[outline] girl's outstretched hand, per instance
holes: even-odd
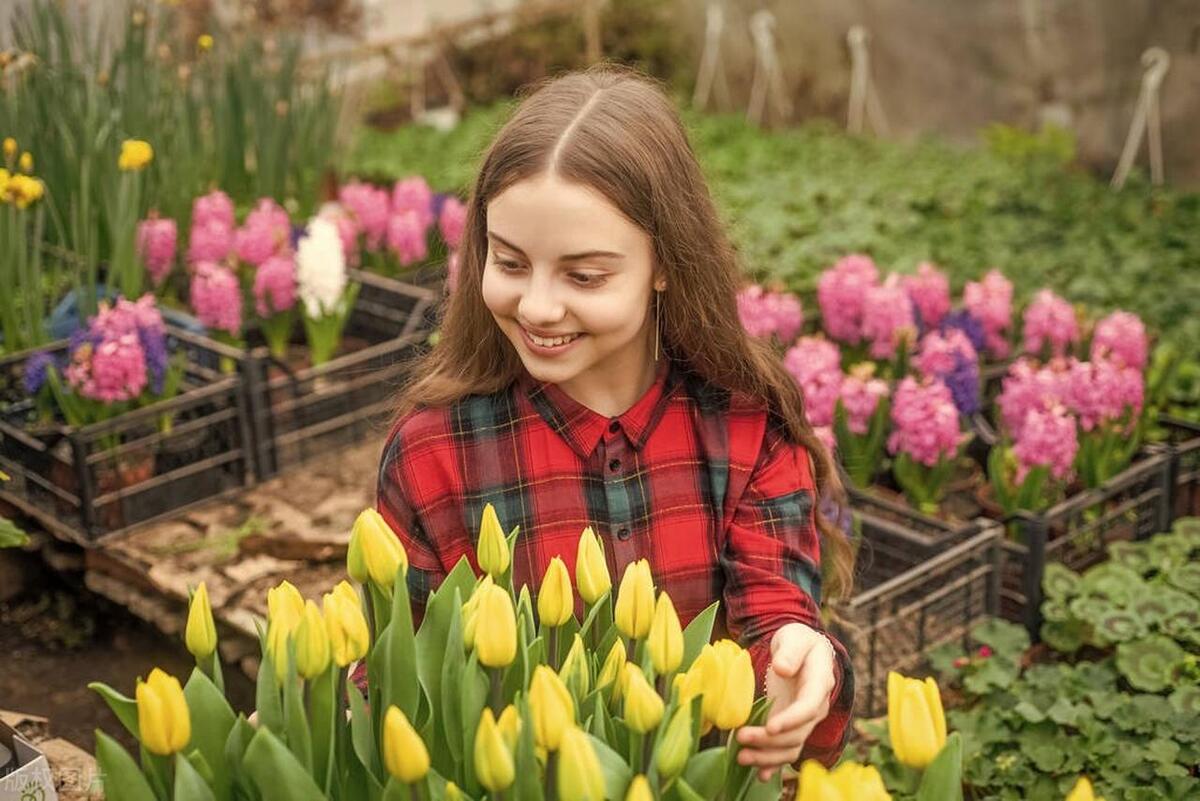
[[[777,630],[771,641],[771,661],[766,671],[765,686],[767,696],[772,699],[771,711],[765,726],[745,726],[737,731],[737,740],[742,747],[738,755],[739,764],[759,766],[758,779],[768,781],[780,767],[796,762],[811,732],[829,714],[832,694],[835,687],[836,658],[833,645],[825,635],[801,623],[789,623]]]

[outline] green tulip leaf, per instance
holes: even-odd
[[[679,668],[680,672],[688,670],[700,653],[704,645],[711,642],[712,632],[719,606],[719,602],[714,602],[693,618],[683,632],[684,640],[684,648],[682,661]]]
[[[961,734],[956,731],[949,735],[943,748],[925,770],[916,794],[916,801],[963,801],[962,785],[962,769],[963,751]]]
[[[237,717],[223,694],[204,673],[197,668],[193,672],[183,690],[191,718],[192,731],[191,746],[199,750],[213,773],[213,793],[219,801],[226,801],[230,798],[232,781],[226,760],[226,744]]]
[[[605,780],[606,798],[621,798],[623,793],[633,779],[633,774],[631,769],[624,758],[602,740],[589,733],[589,737],[598,760]]]
[[[382,773],[378,750],[376,746],[372,717],[367,709],[365,701],[360,691],[350,683],[346,688],[351,714],[351,741],[354,752],[365,769],[369,779],[377,786],[381,786],[378,780]]]
[[[666,795],[667,801],[705,801],[705,797],[692,788],[690,784],[683,778],[678,778],[671,786]]]
[[[273,661],[268,649],[264,645],[256,682],[256,697],[255,702],[259,726],[278,732],[282,731],[283,723],[283,709],[280,697],[279,685]]]
[[[542,801],[544,797],[544,788],[540,777],[541,771],[536,758],[536,749],[532,725],[527,724],[520,727],[516,752],[514,756],[516,774],[515,783],[512,788],[512,797],[522,799],[522,801]],[[522,721],[531,721],[531,715],[527,699],[521,696],[516,702],[518,714]]]
[[[295,640],[288,643],[290,658],[283,694],[284,722],[284,734],[288,746],[304,769],[311,773],[312,765],[312,751],[311,734],[303,697],[303,686],[296,671]]]
[[[700,751],[689,760],[684,770],[682,778],[697,792],[705,798],[714,798],[720,794],[725,782],[727,762],[725,747],[714,747]]]
[[[252,785],[248,776],[243,769],[243,763],[245,751],[256,732],[255,728],[249,724],[244,715],[239,714],[230,731],[224,747],[225,762],[234,785],[238,788],[237,798],[252,798]]]
[[[460,690],[465,659],[463,645],[461,600],[463,596],[457,589],[452,596],[454,605],[451,609],[446,627],[446,635],[439,649],[432,649],[441,660],[439,685],[441,689],[439,727],[439,753],[432,753],[433,760],[446,772],[463,759],[463,739],[461,735],[461,697]]]
[[[180,753],[175,755],[174,801],[216,801],[216,797],[212,789],[205,781],[201,774],[191,762]],[[200,758],[204,759],[201,753]]]
[[[123,801],[156,801],[156,797],[147,780],[133,759],[118,742],[97,729],[95,754],[106,797]]]
[[[315,783],[305,768],[288,748],[268,729],[258,729],[246,750],[243,765],[264,801],[326,801],[325,794]]]
[[[88,688],[99,694],[128,732],[136,739],[140,739],[137,708],[136,700],[123,695],[108,685],[101,682],[93,682],[88,684]]]

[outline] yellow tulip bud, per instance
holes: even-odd
[[[642,559],[627,566],[620,584],[614,614],[617,628],[623,635],[632,639],[643,639],[649,632],[654,613],[655,604],[653,583],[648,562]]]
[[[493,586],[491,575],[485,575],[472,593],[471,597],[462,605],[463,634],[464,646],[468,651],[474,647],[477,624],[476,612],[484,588]]]
[[[659,741],[654,754],[655,766],[659,775],[665,779],[670,780],[681,773],[690,755],[693,742],[691,705],[689,701],[678,706],[672,716],[662,737]]]
[[[34,164],[32,154],[27,151],[21,154],[19,162],[19,169],[26,174],[33,174]]]
[[[357,593],[349,584],[343,581],[335,588],[334,592],[325,594],[323,598],[323,606],[326,629],[333,660],[340,667],[345,667],[364,657],[369,649],[370,642],[368,626]]]
[[[842,794],[830,778],[829,773],[820,763],[814,760],[807,760],[802,764],[799,776],[799,783],[797,801],[846,801]],[[856,795],[848,797],[857,800]]]
[[[320,611],[314,602],[310,600],[306,602],[305,609],[295,633],[297,670],[300,676],[310,680],[325,672],[330,663],[330,642],[325,621]]]
[[[627,661],[625,644],[618,638],[613,644],[601,668],[596,684],[597,689],[601,689],[612,685],[611,695],[613,701],[619,700],[624,674],[624,667]]]
[[[491,793],[502,792],[512,785],[515,778],[515,768],[513,756],[498,726],[490,708],[485,707],[474,739],[474,764],[476,775],[482,785]]]
[[[851,762],[842,762],[829,773],[829,781],[838,791],[842,799],[854,799],[854,801],[890,801],[890,796],[877,769],[873,766]]]
[[[362,530],[356,525],[352,530],[347,551],[347,573],[353,581],[359,584],[364,584],[369,580],[370,576],[365,557]]]
[[[445,786],[443,798],[443,801],[462,801],[464,797],[461,790],[454,781],[448,781]]]
[[[754,700],[755,678],[749,653],[731,640],[722,640],[713,645],[715,660],[705,664],[706,690],[703,703],[706,716],[721,730],[730,730],[740,727],[748,720]],[[719,665],[719,669],[714,669],[714,665]]]
[[[142,140],[126,140],[122,143],[120,155],[118,159],[118,168],[122,171],[139,171],[145,168],[153,159],[153,148],[149,143]]]
[[[6,137],[3,141],[3,151],[6,162],[11,162],[16,156],[18,145],[15,139],[11,137]]]
[[[647,779],[644,775],[638,774],[632,781],[625,796],[625,801],[654,801],[653,793]]]
[[[930,763],[945,744],[947,735],[945,718],[937,683],[930,677],[923,681],[904,677],[892,671],[888,677],[888,727],[892,746],[897,758],[901,763],[914,768],[923,769]]]
[[[145,682],[139,681],[135,692],[138,714],[139,738],[144,746],[152,753],[161,756],[168,756],[183,750],[191,740],[191,722],[186,700],[178,680],[155,667]]]
[[[511,558],[506,538],[493,505],[489,503],[484,508],[477,548],[477,557],[480,568],[493,577],[499,577],[507,571],[511,563]]]
[[[659,594],[647,642],[647,646],[655,671],[661,676],[677,670],[682,661],[684,644],[682,628],[674,606],[666,592]]]
[[[503,588],[493,585],[480,589],[480,597],[474,615],[476,624],[474,646],[481,665],[491,668],[500,668],[509,666],[515,659],[517,644],[516,618],[511,596]]]
[[[574,609],[574,598],[568,571],[562,559],[556,555],[551,560],[545,573],[538,594],[537,602],[539,619],[544,626],[556,627],[564,625],[572,617]]]
[[[398,572],[406,574],[408,565],[407,555],[397,536],[384,519],[374,508],[363,509],[355,521],[352,531],[352,542],[357,536],[362,560],[365,564],[370,580],[383,591],[390,593]],[[355,563],[354,569],[361,574],[361,567]],[[352,566],[348,552],[348,571]]]
[[[634,731],[643,734],[653,731],[661,721],[664,710],[664,705],[662,700],[651,686],[640,668],[631,662],[625,665],[625,684],[623,692],[624,707],[624,717],[627,724]]]
[[[564,731],[574,725],[576,719],[574,704],[570,693],[554,671],[545,665],[538,665],[534,670],[530,685],[529,694],[530,715],[532,720],[535,743],[549,751],[558,750],[561,744]]]
[[[185,631],[185,643],[188,650],[199,660],[206,659],[212,655],[217,645],[217,636],[210,602],[205,583],[202,581],[195,590],[189,604],[189,611]]]
[[[297,622],[282,618],[277,618],[269,622],[267,633],[267,652],[271,659],[277,679],[282,684],[286,679],[290,656],[289,647]]]
[[[391,705],[386,712],[383,729],[383,753],[385,766],[389,774],[397,780],[406,784],[413,784],[425,778],[430,768],[430,758],[425,744],[402,711],[397,707]]]
[[[502,712],[497,723],[499,729],[510,751],[515,753],[519,739],[522,724],[515,705],[509,704]]]
[[[272,621],[279,618],[286,619],[289,630],[297,625],[303,613],[305,604],[304,599],[295,586],[285,580],[278,585],[268,591],[268,619]]]
[[[586,654],[581,636],[576,632],[572,645],[564,662],[559,672],[559,676],[572,692],[577,699],[582,700],[590,690],[590,671]]]
[[[558,765],[557,788],[560,801],[602,801],[605,796],[605,783],[598,759],[589,737],[584,731],[572,725],[563,734]]]
[[[577,551],[575,580],[580,595],[587,604],[594,604],[611,590],[611,579],[602,547],[591,526],[584,528],[580,538]]]
[[[1065,801],[1104,801],[1101,799],[1097,799],[1094,793],[1094,789],[1089,779],[1085,776],[1080,776],[1072,789],[1066,797]]]

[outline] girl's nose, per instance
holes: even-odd
[[[522,295],[518,305],[518,315],[533,326],[548,327],[562,320],[565,315],[565,307],[557,298],[552,288],[544,282],[538,281],[531,281]]]

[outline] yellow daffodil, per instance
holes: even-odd
[[[682,628],[674,606],[666,592],[659,594],[647,641],[647,646],[655,671],[660,675],[665,675],[678,669],[682,660],[684,644]]]
[[[556,555],[551,560],[543,578],[537,599],[538,615],[543,626],[557,627],[563,625],[572,617],[574,609],[574,598],[568,571],[562,559]]]
[[[191,722],[186,700],[178,680],[155,667],[145,682],[139,681],[135,692],[138,713],[139,739],[151,753],[161,756],[168,756],[183,750],[191,740]]]
[[[491,793],[499,793],[511,786],[515,778],[515,767],[512,753],[501,732],[490,708],[485,707],[478,726],[474,742],[474,765],[476,776],[481,784]]]
[[[217,645],[217,636],[210,602],[205,582],[200,582],[193,594],[189,604],[189,609],[185,631],[185,643],[188,650],[199,660],[206,659],[212,655]]]
[[[584,528],[580,538],[577,551],[575,580],[580,595],[587,604],[594,604],[610,591],[612,582],[602,547],[591,526]]]
[[[483,571],[494,577],[499,577],[507,571],[511,563],[511,557],[506,538],[493,505],[489,503],[485,506],[481,523],[477,551],[478,564]]]
[[[640,639],[646,637],[649,632],[654,613],[655,604],[653,583],[648,562],[643,558],[628,565],[621,580],[614,612],[616,625],[619,631],[625,636],[631,639]]]
[[[425,744],[402,711],[398,707],[390,706],[385,715],[383,730],[383,756],[386,769],[391,776],[404,784],[413,784],[424,779],[430,769],[430,758]]]
[[[888,727],[892,746],[898,760],[909,767],[922,769],[929,765],[945,744],[947,736],[946,723],[938,686],[932,678],[921,680],[904,677],[892,671],[888,676]]]
[[[126,140],[122,143],[120,155],[118,159],[118,168],[122,171],[140,171],[150,164],[153,159],[154,154],[152,146],[148,142],[141,140]]]
[[[564,732],[574,725],[576,719],[574,704],[570,693],[554,671],[545,665],[538,665],[534,670],[530,685],[529,695],[530,715],[532,719],[534,738],[537,745],[550,751],[558,750],[561,744]]]

